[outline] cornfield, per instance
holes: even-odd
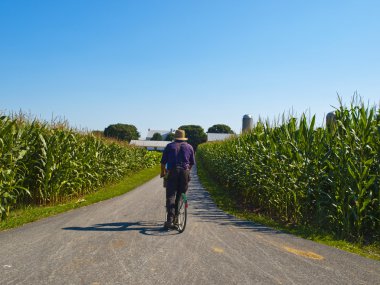
[[[349,107],[344,107],[340,99],[340,106],[335,111],[335,120],[325,127],[315,127],[315,116],[309,119],[303,114],[299,120],[293,117],[283,118],[282,123],[257,122],[252,131],[223,142],[207,143],[199,146],[198,155],[207,170],[220,184],[224,185],[244,208],[257,210],[287,224],[308,225],[334,234],[338,237],[361,242],[379,240],[380,236],[380,110],[377,106],[369,107],[354,98]]]
[[[98,138],[90,134],[82,133],[69,128],[67,124],[57,123],[50,124],[36,120],[30,120],[21,115],[0,116],[0,219],[5,217],[13,209],[21,205],[35,204],[40,205],[54,203],[91,192],[108,183],[116,182],[129,173],[158,164],[159,160],[159,154],[117,142],[113,142]]]

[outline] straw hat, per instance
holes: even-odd
[[[189,139],[185,137],[185,131],[183,130],[177,130],[176,129],[174,137],[176,139],[174,140],[178,140],[185,141]]]

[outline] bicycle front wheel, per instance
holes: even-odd
[[[179,204],[178,213],[178,223],[177,228],[180,233],[181,233],[185,230],[187,219],[187,199],[185,194],[182,194],[179,201],[178,206]]]

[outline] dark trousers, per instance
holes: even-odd
[[[175,168],[171,170],[170,169],[168,177],[166,191],[166,205],[168,214],[167,217],[167,221],[173,222],[175,215],[177,215],[178,207],[179,200],[182,193],[186,193],[188,189],[188,184],[190,180],[190,171],[186,169],[180,168]]]

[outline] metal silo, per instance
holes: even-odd
[[[335,125],[336,121],[336,116],[334,112],[329,112],[326,116],[326,124],[327,128],[330,128]]]
[[[246,114],[246,115],[243,116],[242,132],[246,132],[252,130],[253,126],[253,120],[251,115]]]

